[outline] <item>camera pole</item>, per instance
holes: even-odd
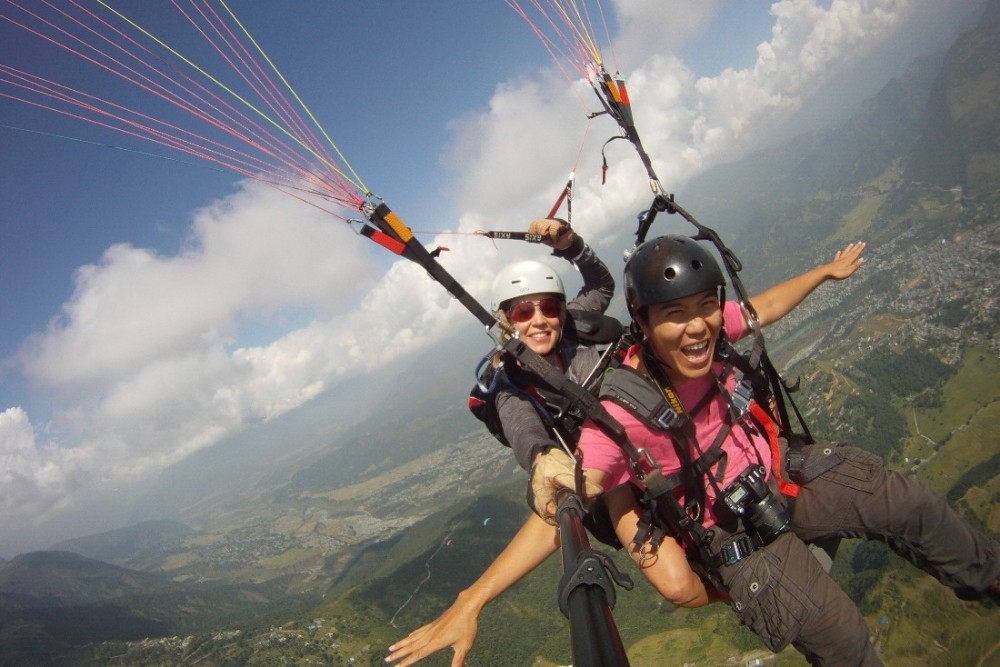
[[[634,583],[629,576],[619,571],[614,563],[607,555],[592,549],[582,520],[585,513],[580,497],[568,489],[562,489],[557,496],[560,500],[556,514],[560,535],[563,574],[559,588],[559,607],[570,621],[573,663],[574,667],[627,667],[629,663],[612,612],[616,598],[615,583],[630,591]]]

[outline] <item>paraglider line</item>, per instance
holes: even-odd
[[[176,162],[187,165],[206,168],[214,171],[225,172],[229,170],[198,162],[183,160],[172,156],[133,149],[117,145],[100,142],[49,132],[3,124],[0,124],[0,128],[56,138],[94,146],[112,149],[158,159]]]

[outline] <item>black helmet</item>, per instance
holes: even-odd
[[[717,261],[703,245],[689,237],[677,235],[667,235],[645,242],[636,249],[626,264],[624,271],[625,296],[630,315],[634,318],[640,309],[653,304],[663,303],[720,287],[727,284]]]

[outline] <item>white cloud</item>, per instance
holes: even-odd
[[[27,375],[39,384],[60,387],[76,384],[103,383],[165,356],[232,342],[238,334],[238,318],[266,317],[274,311],[303,304],[327,310],[345,306],[356,297],[365,262],[364,247],[345,224],[267,188],[250,183],[244,190],[196,214],[187,250],[168,258],[126,244],[109,247],[98,265],[83,266],[76,272],[74,294],[45,332],[30,339],[20,357]],[[356,246],[353,252],[337,252],[344,245]]]
[[[758,45],[756,63],[749,69],[727,69],[715,77],[698,79],[695,84],[697,117],[692,126],[692,146],[706,165],[734,156],[737,152],[754,146],[755,134],[769,123],[777,124],[801,106],[803,98],[817,91],[836,73],[859,62],[887,38],[908,10],[907,0],[834,0],[827,9],[813,0],[782,0],[771,5],[771,13],[775,18],[771,39]]]
[[[552,68],[540,73],[540,80],[522,80],[507,82],[497,86],[486,113],[470,113],[452,124],[456,140],[450,151],[452,164],[462,183],[456,192],[458,210],[471,211],[493,218],[494,222],[519,219],[510,210],[529,210],[546,212],[564,184],[579,145],[581,123],[566,123],[566,118],[580,118],[583,114],[579,102],[562,77]],[[550,191],[547,199],[526,201],[519,193],[535,193],[541,179]],[[597,103],[591,91],[580,89],[575,95],[589,95],[586,101]]]
[[[620,33],[615,39],[615,56],[619,57],[621,67],[630,69],[647,58],[652,53],[677,52],[689,41],[699,36],[719,11],[726,11],[720,0],[701,0],[697,3],[686,0],[615,0],[616,14],[619,18]]]
[[[79,469],[75,462],[75,453],[53,444],[42,446],[38,444],[27,414],[21,408],[13,407],[0,413],[0,490],[0,509],[3,513],[7,527],[18,527],[24,523],[42,519],[53,509],[71,504],[74,492],[79,486]]]
[[[109,248],[99,264],[79,269],[74,294],[54,323],[27,343],[19,358],[26,374],[38,386],[64,398],[43,433],[36,435],[23,408],[10,408],[0,420],[0,456],[5,471],[0,496],[8,530],[40,520],[101,487],[133,484],[244,427],[294,410],[332,384],[356,375],[377,371],[419,350],[469,320],[459,305],[416,264],[399,260],[380,276],[369,250],[383,252],[336,220],[250,183],[239,193],[196,214],[188,247],[176,256],[158,256],[146,250],[123,245]],[[471,289],[485,290],[492,252],[478,238],[447,242],[455,251],[441,260]],[[241,337],[255,335],[244,330],[290,307],[305,308],[310,319],[258,345],[241,344]]]

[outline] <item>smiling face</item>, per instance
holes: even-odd
[[[675,382],[702,377],[710,372],[716,344],[723,324],[723,318],[718,293],[712,290],[647,307],[642,317],[637,318],[653,356],[661,362],[670,380]]]
[[[508,318],[520,338],[530,350],[544,357],[553,353],[560,339],[565,316],[564,300],[558,296],[550,294],[533,294],[518,298],[507,304],[505,309]]]

